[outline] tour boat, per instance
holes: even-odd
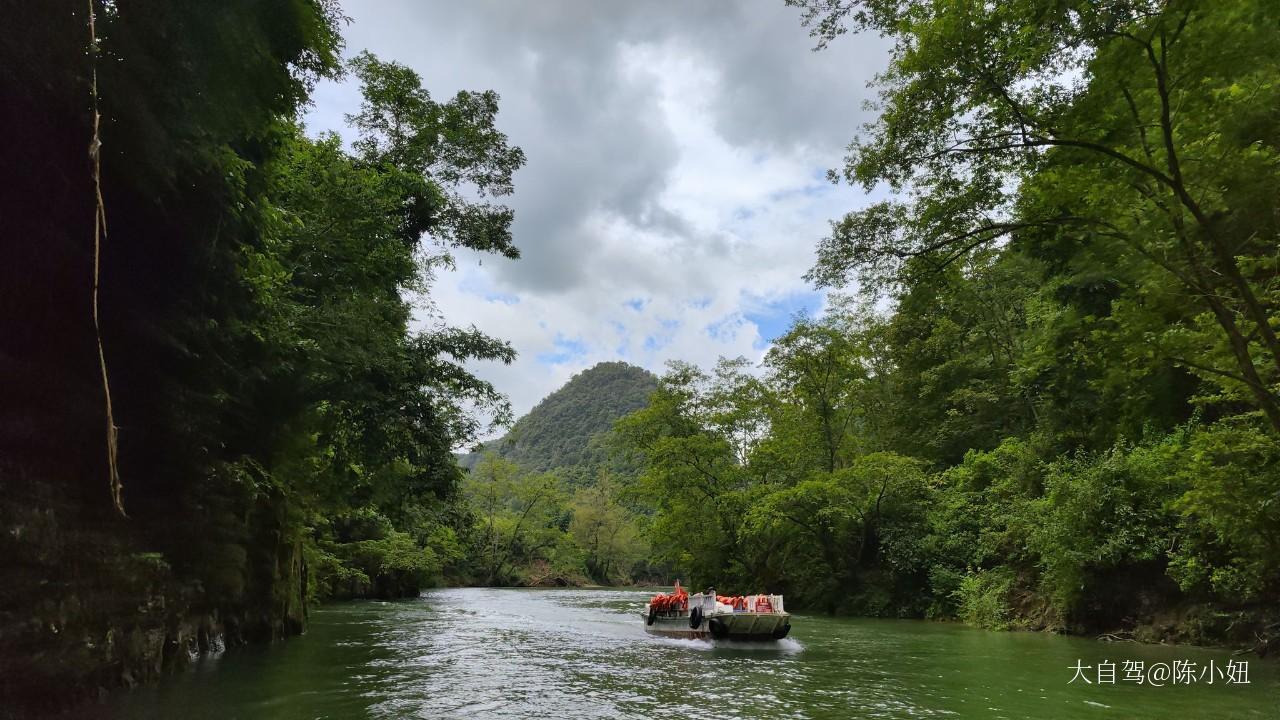
[[[677,581],[673,592],[656,594],[645,607],[641,614],[647,633],[669,637],[688,639],[719,639],[739,641],[772,641],[784,639],[790,631],[790,615],[785,613],[782,595],[720,596],[712,589],[704,593],[688,594]]]

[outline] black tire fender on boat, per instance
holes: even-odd
[[[786,638],[790,632],[791,626],[789,622],[772,632],[772,639],[779,640]]]
[[[697,629],[702,623],[703,616],[701,607],[695,607],[690,611],[689,622],[690,629]]]
[[[725,638],[728,634],[728,627],[724,620],[720,618],[712,618],[709,622],[709,629],[713,638]]]
[[[646,615],[645,621],[647,625],[653,625],[656,619],[656,614],[651,609]]]

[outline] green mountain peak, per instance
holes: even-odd
[[[589,482],[600,469],[611,466],[608,454],[601,441],[617,419],[645,406],[649,395],[657,386],[657,378],[645,369],[620,361],[600,363],[575,375],[564,385],[544,398],[528,413],[516,421],[505,436],[484,444],[478,451],[461,456],[458,461],[465,468],[471,468],[484,452],[492,452],[533,472],[559,471],[575,483]]]

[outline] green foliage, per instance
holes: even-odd
[[[640,538],[636,518],[621,501],[622,490],[616,481],[606,475],[590,486],[580,487],[575,491],[569,508],[573,516],[568,531],[583,554],[583,562],[587,576],[598,582],[607,584],[631,579],[634,566],[643,560],[646,548]]]
[[[508,195],[513,191],[512,174],[525,163],[523,151],[508,145],[506,136],[495,128],[499,97],[492,91],[477,93],[462,91],[444,105],[433,100],[416,73],[401,64],[383,62],[365,50],[349,66],[362,83],[363,101],[360,112],[347,119],[361,134],[354,146],[360,159],[369,164],[398,171],[396,177],[406,198],[393,216],[404,226],[413,242],[425,231],[455,246],[500,253],[513,259],[520,256],[510,237],[512,210],[483,200],[487,197]]]
[[[399,523],[403,530],[388,518],[368,508],[347,513],[332,519],[315,518],[312,522],[315,541],[306,547],[308,565],[313,578],[309,593],[312,600],[365,597],[394,598],[416,594],[421,588],[441,582],[447,565],[460,562],[462,550],[452,529],[435,518],[419,518]]]
[[[463,467],[470,468],[478,462],[483,452],[492,452],[533,472],[556,472],[575,485],[591,484],[602,470],[629,475],[634,474],[634,469],[610,456],[607,434],[616,419],[644,406],[657,383],[653,375],[643,369],[621,362],[602,362],[576,375],[563,386],[539,402],[529,413],[518,420],[504,437],[484,444],[482,449],[459,458]]]
[[[955,464],[971,449],[990,450],[1004,435],[1024,433],[1038,417],[1041,389],[1023,379],[1023,368],[1032,340],[1024,331],[1028,324],[1029,302],[1037,288],[1038,264],[1020,256],[1002,256],[988,251],[954,264],[935,275],[926,274],[895,297],[898,311],[881,326],[885,373],[881,372],[880,383],[891,386],[891,400],[884,403],[890,426],[884,433],[891,448],[936,462]]]
[[[510,461],[488,454],[469,472],[463,485],[463,493],[472,522],[468,530],[469,542],[463,574],[472,582],[485,585],[565,584],[576,583],[581,575],[582,559],[567,530],[570,520],[566,497],[560,480],[555,475],[527,473]]]
[[[438,554],[432,544],[448,542],[447,504],[452,503],[459,478],[451,448],[471,440],[479,429],[468,408],[485,410],[500,419],[508,412],[505,399],[462,367],[471,359],[511,361],[511,347],[476,330],[435,325],[417,333],[408,329],[412,311],[406,292],[429,293],[435,271],[450,265],[449,245],[511,253],[508,210],[463,199],[457,188],[468,182],[474,191],[502,194],[510,191],[510,174],[523,159],[493,127],[496,97],[486,93],[484,112],[464,111],[469,94],[445,106],[432,102],[412,70],[363,54],[351,63],[366,96],[362,112],[351,120],[362,135],[352,156],[333,134],[312,141],[295,129],[285,139],[266,186],[271,203],[262,243],[245,253],[242,273],[257,312],[244,328],[261,360],[251,417],[276,426],[262,475],[317,516],[332,512],[335,523],[313,522],[321,599],[328,594],[394,596],[416,593],[423,584],[440,579],[446,563],[457,561],[457,548]]]
[[[1127,335],[1130,350],[1152,350],[1150,360],[1187,369],[1217,391],[1205,399],[1253,408],[1280,433],[1280,397],[1274,388],[1280,366],[1280,345],[1273,327],[1273,249],[1280,235],[1274,189],[1280,173],[1280,148],[1273,109],[1280,74],[1275,3],[1250,0],[1204,6],[1198,3],[1063,3],[1049,9],[1036,2],[934,4],[872,0],[831,5],[795,0],[823,39],[842,33],[843,23],[887,34],[896,42],[894,61],[885,76],[880,118],[852,145],[843,176],[869,190],[880,182],[903,192],[904,199],[877,203],[834,224],[811,276],[821,284],[842,285],[858,274],[872,290],[898,287],[1006,239],[1014,248],[1049,261],[1068,284],[1086,281],[1131,312],[1156,313],[1156,321],[1125,317],[1146,332]]]
[[[821,320],[799,319],[767,354],[758,390],[718,402],[708,374],[675,365],[649,407],[621,422],[628,444],[642,457],[657,512],[649,533],[684,573],[789,589],[798,604],[871,613],[955,616],[989,627],[1112,627],[1139,622],[1172,605],[1210,602],[1253,613],[1277,600],[1277,375],[1274,190],[1280,182],[1276,115],[1263,109],[1276,87],[1275,8],[1252,0],[1210,7],[1192,3],[1044,6],[1038,3],[797,2],[824,43],[851,26],[884,33],[898,44],[883,83],[881,115],[851,147],[843,178],[868,190],[885,186],[899,194],[836,221],[810,277],[820,285],[860,284],[863,308],[839,295]],[[719,417],[754,418],[746,452]]]
[[[809,277],[821,287],[859,286],[857,299],[834,293],[821,319],[800,318],[772,345],[758,371],[739,359],[707,371],[674,363],[646,407],[618,422],[617,439],[643,469],[637,492],[654,513],[644,529],[656,552],[696,585],[788,591],[794,605],[885,615],[955,616],[986,627],[1112,628],[1149,622],[1169,607],[1208,604],[1259,619],[1280,596],[1277,436],[1280,431],[1280,345],[1275,341],[1280,135],[1274,103],[1279,67],[1274,3],[1007,3],[792,0],[823,46],[851,28],[884,34],[895,44],[876,119],[853,143],[840,180],[895,194],[835,221]]]
[[[852,315],[826,322],[800,321],[766,359],[768,378],[753,377],[743,360],[723,360],[710,375],[688,365],[673,364],[646,408],[623,419],[615,428],[620,442],[645,468],[638,488],[655,513],[646,530],[656,554],[673,565],[695,585],[711,584],[729,591],[754,592],[760,582],[770,589],[787,589],[799,603],[850,608],[849,593],[878,590],[879,585],[863,581],[874,574],[898,593],[918,583],[920,572],[912,529],[924,521],[916,497],[925,488],[921,462],[886,451],[855,453],[860,439],[863,448],[874,445],[873,437],[861,434],[875,427],[867,405],[883,396],[879,383],[867,374],[869,348]],[[901,551],[890,559],[882,555],[886,544]],[[894,604],[877,599],[876,606]]]
[[[684,571],[693,586],[714,584],[720,590],[733,590],[754,573],[770,574],[768,547],[746,547],[739,535],[739,528],[759,480],[740,459],[753,452],[759,438],[744,430],[758,424],[748,419],[759,416],[761,396],[737,392],[733,390],[748,384],[738,361],[723,361],[712,376],[686,364],[674,364],[662,378],[647,407],[620,420],[615,426],[616,442],[629,459],[644,467],[635,491],[654,514],[647,527],[654,557]]]
[[[1040,558],[1042,588],[1062,617],[1074,615],[1083,599],[1107,593],[1105,585],[1121,574],[1158,576],[1177,527],[1177,519],[1167,502],[1181,492],[1169,474],[1170,442],[1153,446],[1137,447],[1120,446],[1099,454],[1059,458],[1047,467],[1044,480],[1044,494],[1028,507],[1038,520],[1029,533],[1028,549]]]
[[[1002,567],[992,570],[973,572],[962,577],[957,588],[953,593],[957,608],[957,616],[965,622],[974,626],[997,630],[1009,629],[1013,613],[1009,601],[1009,596],[1014,583],[1012,572],[1006,568]]]
[[[1171,551],[1171,573],[1187,591],[1211,592],[1223,601],[1257,601],[1276,596],[1280,582],[1280,553],[1276,530],[1280,525],[1280,449],[1269,434],[1254,427],[1222,424],[1191,435],[1172,459],[1175,479],[1188,490],[1173,503],[1184,519],[1182,543]]]
[[[467,518],[463,523],[467,557],[456,566],[458,580],[488,585],[599,584],[627,583],[661,575],[661,559],[652,557],[639,532],[650,510],[635,484],[636,464],[614,452],[611,427],[616,419],[644,405],[657,382],[649,372],[622,362],[606,362],[579,373],[517,421],[506,435],[458,458],[467,475],[463,485]]]
[[[460,562],[457,447],[475,441],[478,414],[506,419],[506,400],[466,369],[473,360],[511,361],[512,348],[472,327],[450,327],[434,316],[411,328],[415,302],[429,305],[433,282],[457,247],[517,256],[510,237],[511,211],[500,203],[524,157],[496,128],[497,95],[469,92],[436,104],[409,69],[362,54],[349,68],[366,99],[352,122],[359,140],[348,149],[333,135],[307,137],[298,121],[317,79],[342,77],[339,10],[330,0],[32,4],[22,29],[0,42],[4,66],[29,69],[30,82],[1,84],[12,140],[4,149],[5,168],[31,168],[20,192],[3,195],[3,216],[21,242],[4,244],[1,361],[6,379],[0,479],[5,527],[28,528],[0,539],[16,562],[4,567],[0,633],[23,649],[0,658],[5,677],[21,675],[11,664],[38,655],[46,659],[31,674],[59,687],[83,680],[89,687],[144,680],[186,660],[185,643],[166,637],[195,617],[220,618],[233,642],[301,632],[307,598],[411,595]],[[106,491],[103,392],[90,298],[100,268],[101,335],[119,438],[126,518],[116,515]],[[102,183],[108,232],[95,259],[92,218],[90,78],[96,76],[100,112]],[[16,591],[37,577],[50,583],[50,607],[35,608]],[[157,638],[152,658],[110,640],[126,631]],[[85,11],[95,11],[98,46],[89,49]],[[63,623],[55,603],[85,609]]]

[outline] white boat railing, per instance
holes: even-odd
[[[761,594],[744,596],[746,607],[742,610],[735,610],[732,606],[717,602],[715,594],[696,593],[689,596],[689,608],[690,612],[696,606],[701,607],[703,615],[707,615],[717,612],[769,612],[777,614],[785,613],[784,599],[783,595],[775,594],[765,595]]]
[[[784,598],[781,594],[761,594],[744,596],[746,607],[742,609],[737,609],[730,605],[718,602],[716,594],[696,593],[688,596],[688,609],[677,614],[685,615],[692,612],[695,607],[700,608],[702,616],[708,616],[715,613],[748,612],[781,614],[785,613]],[[644,612],[648,613],[652,611],[651,605],[646,603]]]
[[[689,609],[691,613],[694,607],[700,607],[703,615],[705,616],[715,612],[717,603],[715,595],[700,593],[695,593],[689,597]]]

